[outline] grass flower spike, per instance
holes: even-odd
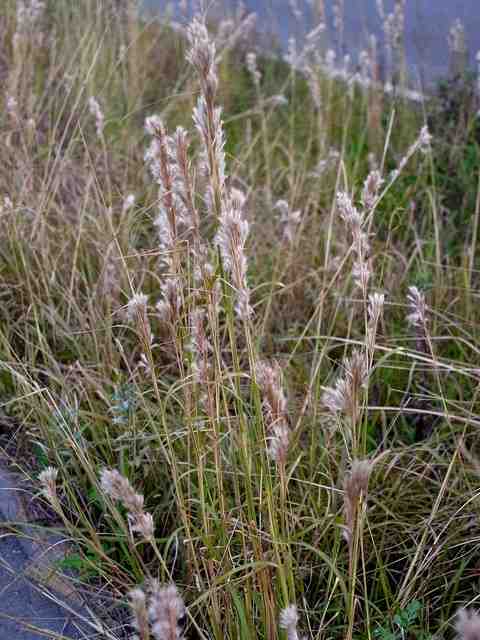
[[[154,531],[154,524],[152,515],[144,511],[144,496],[135,492],[128,479],[123,476],[116,470],[104,469],[101,474],[101,479],[100,479],[102,491],[107,495],[115,502],[121,502],[128,512],[128,516],[130,527],[132,532],[138,532],[144,539],[148,541],[153,539]]]
[[[161,586],[155,583],[150,601],[149,614],[152,625],[152,631],[153,635],[156,640],[182,640],[184,637],[181,623],[185,615],[185,606],[183,601],[178,592],[176,585],[172,584],[165,586]]]
[[[287,607],[281,611],[280,618],[280,628],[286,631],[288,640],[300,640],[297,629],[298,621],[299,619],[296,605],[292,604]]]
[[[47,497],[50,502],[54,502],[57,497],[57,484],[58,469],[53,467],[49,466],[39,474],[38,478],[41,485],[43,493]]]
[[[480,614],[475,610],[462,608],[457,611],[457,617],[455,625],[455,629],[457,634],[457,640],[480,640]]]

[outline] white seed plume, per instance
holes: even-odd
[[[465,29],[463,24],[461,20],[457,18],[452,25],[449,31],[448,41],[449,49],[452,54],[466,54],[467,50],[465,33]]]
[[[425,327],[427,320],[425,297],[423,292],[419,291],[417,287],[413,286],[408,289],[407,299],[411,313],[406,317],[408,324],[414,327]]]
[[[128,515],[128,519],[130,526],[131,531],[139,533],[143,539],[149,541],[153,539],[154,535],[154,524],[153,517],[150,513],[143,511],[135,513],[131,513]]]
[[[51,503],[56,499],[57,495],[57,489],[56,485],[58,473],[58,469],[51,466],[49,466],[40,473],[38,477],[39,481],[42,486],[42,490],[44,494]]]
[[[209,109],[205,97],[201,94],[193,111],[193,119],[202,143],[200,151],[199,168],[202,174],[208,178],[208,185],[206,197],[208,211],[213,216],[217,214],[221,195],[225,190],[226,175],[225,166],[225,156],[224,147],[225,143],[222,118],[222,108],[217,106]]]
[[[272,435],[267,438],[268,442],[267,454],[278,464],[285,464],[288,452],[290,440],[290,431],[285,421],[274,425],[272,429]]]
[[[96,128],[97,136],[101,139],[103,137],[104,123],[104,115],[98,102],[96,98],[92,96],[88,102],[89,109],[91,114],[95,119]]]
[[[6,110],[8,114],[13,120],[19,120],[18,106],[18,102],[16,98],[12,95],[7,95],[6,100]]]
[[[286,96],[282,94],[275,94],[268,98],[268,102],[274,107],[279,107],[288,105],[288,100]]]
[[[125,213],[134,207],[136,199],[134,194],[130,192],[124,199],[122,208],[122,212]]]
[[[163,297],[155,306],[155,307],[160,319],[164,322],[173,324],[178,320],[182,303],[182,298],[181,294],[183,286],[182,281],[179,277],[173,276],[166,278],[162,288]]]
[[[432,140],[432,136],[429,132],[428,128],[426,125],[422,127],[418,136],[414,143],[410,146],[405,155],[400,161],[397,169],[393,171],[393,180],[399,175],[406,165],[412,156],[418,151],[422,153],[426,153],[430,148]]]
[[[257,55],[253,52],[249,52],[246,56],[246,63],[247,69],[252,77],[254,82],[257,87],[259,86],[261,78],[261,74],[257,66]]]
[[[127,319],[131,321],[136,319],[139,315],[145,313],[147,308],[148,300],[148,296],[140,292],[141,293],[134,293],[130,299],[127,304]]]
[[[155,115],[148,116],[145,120],[145,130],[147,134],[151,136],[155,136],[156,132],[162,128],[163,124],[161,119],[159,115],[153,114]]]
[[[16,27],[17,33],[23,33],[33,29],[41,18],[46,8],[45,2],[38,0],[32,0],[28,3],[23,0],[17,0],[16,9],[16,15],[17,25]]]
[[[297,43],[295,37],[289,37],[287,47],[287,51],[284,56],[284,60],[293,68],[298,68],[299,64],[298,64],[300,59],[297,47]]]
[[[262,405],[266,422],[267,430],[278,423],[282,423],[286,421],[287,413],[287,402],[282,385],[282,371],[278,362],[259,361],[255,367],[255,377],[262,395]]]
[[[298,621],[298,613],[296,605],[292,604],[282,610],[280,616],[280,627],[286,631],[288,640],[299,640],[299,637],[297,629]]]
[[[318,70],[311,65],[308,64],[304,66],[304,71],[306,75],[307,82],[313,102],[318,112],[321,108],[322,104],[321,88],[320,86]]]
[[[368,300],[367,312],[368,316],[367,337],[367,348],[372,358],[375,345],[378,323],[382,314],[384,305],[385,298],[384,294],[374,293],[369,295]]]
[[[122,502],[128,511],[134,512],[143,510],[144,499],[142,495],[136,493],[131,485],[129,480],[123,476],[116,470],[103,469],[100,478],[102,491],[110,497],[114,501],[118,501]]]
[[[149,614],[152,625],[152,632],[156,640],[182,640],[184,636],[182,629],[179,623],[185,615],[185,606],[176,586],[172,584],[163,587],[156,583],[151,596],[149,610]]]
[[[350,357],[345,358],[343,365],[344,374],[338,377],[333,387],[322,387],[323,391],[321,399],[323,404],[330,412],[334,416],[341,414],[352,416],[358,407],[359,399],[359,392],[367,385],[369,371],[367,362],[364,354],[355,349]]]
[[[245,246],[249,231],[249,222],[243,218],[243,209],[246,197],[238,190],[232,189],[228,199],[224,206],[215,238],[215,244],[219,247],[225,269],[231,276],[233,285],[235,289],[236,301],[235,309],[238,316],[246,321],[254,312],[250,305],[250,292],[247,282],[247,258],[245,252]]]
[[[189,42],[190,48],[187,53],[186,57],[188,62],[197,69],[201,78],[205,81],[211,73],[215,74],[215,67],[216,47],[214,42],[210,38],[205,23],[195,17],[187,29],[187,37]]]
[[[289,0],[289,6],[292,13],[296,20],[299,21],[302,19],[303,15],[298,4],[298,0]]]
[[[129,598],[130,607],[133,613],[135,630],[138,632],[138,640],[148,640],[150,636],[149,629],[149,621],[145,594],[139,587],[129,592],[128,596]]]
[[[457,612],[456,617],[455,628],[457,635],[457,640],[479,640],[480,636],[480,615],[478,611],[471,609],[460,608]]]
[[[353,204],[349,195],[344,192],[337,193],[337,202],[341,217],[349,229],[352,236],[353,247],[355,256],[352,268],[352,273],[355,284],[361,288],[366,297],[368,284],[371,274],[371,268],[369,259],[370,247],[367,235],[363,228],[365,222],[364,213],[359,211]]]
[[[195,380],[199,385],[206,385],[209,380],[209,361],[210,355],[213,350],[211,345],[206,335],[205,328],[205,310],[196,308],[192,313],[190,319],[191,344],[190,348],[192,355],[192,369]]]
[[[144,510],[144,499],[143,495],[136,493],[129,480],[120,474],[117,470],[103,469],[101,473],[100,482],[102,491],[114,501],[121,502],[128,512],[128,521],[131,532],[139,532],[143,538],[148,541],[152,540],[154,535],[154,524],[152,515]]]
[[[362,203],[365,210],[370,211],[375,205],[377,201],[380,189],[383,183],[384,182],[380,173],[378,170],[373,170],[368,175],[364,183],[362,193]]]
[[[285,200],[280,200],[275,203],[275,208],[279,210],[281,215],[280,220],[284,224],[283,235],[283,239],[287,244],[291,245],[294,241],[297,229],[301,221],[302,213],[300,210],[292,210],[289,205]]]
[[[219,198],[224,182],[224,168],[225,162],[223,150],[224,143],[223,134],[223,125],[221,119],[221,108],[214,104],[218,86],[218,78],[215,59],[216,53],[215,43],[211,40],[204,22],[194,18],[187,30],[187,36],[190,46],[186,56],[187,60],[195,68],[200,82],[201,90],[193,115],[195,125],[202,139],[201,169],[209,178],[209,192],[206,197],[211,200],[210,205],[211,209],[215,211],[215,203],[218,214]]]

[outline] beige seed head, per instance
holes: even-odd
[[[39,474],[38,480],[42,486],[42,490],[44,494],[50,502],[54,501],[57,496],[57,489],[56,484],[58,473],[58,469],[51,466],[49,466]]]
[[[299,640],[297,628],[298,622],[298,613],[297,608],[295,604],[291,604],[282,610],[280,616],[280,628],[284,629],[287,633],[288,640]]]
[[[134,618],[134,625],[138,633],[139,640],[149,640],[150,636],[149,629],[148,611],[147,610],[145,593],[139,588],[133,590],[128,594],[129,596],[130,606],[132,610]]]
[[[179,594],[176,585],[172,584],[165,586],[161,586],[155,582],[150,602],[149,611],[150,619],[152,623],[152,631],[156,640],[181,640],[184,636],[179,623],[185,614],[185,606],[183,600]]]
[[[122,502],[127,510],[131,513],[139,513],[143,511],[144,500],[143,496],[135,492],[128,479],[123,476],[116,470],[104,469],[101,474],[101,488],[112,500]]]
[[[457,612],[456,617],[455,629],[457,633],[457,640],[480,640],[480,615],[478,611],[471,609],[460,608]]]

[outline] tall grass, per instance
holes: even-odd
[[[454,190],[445,178],[446,152],[465,159],[476,153],[475,120],[468,114],[469,135],[455,141],[441,127],[443,111],[383,95],[375,83],[346,83],[321,66],[313,35],[297,61],[302,73],[278,59],[252,54],[251,19],[207,26],[198,17],[183,33],[162,22],[144,22],[131,2],[50,2],[27,15],[11,0],[0,9],[0,71],[5,81],[0,122],[3,143],[0,167],[2,300],[0,336],[2,408],[15,426],[16,454],[36,461],[31,474],[58,516],[58,525],[77,544],[82,578],[101,577],[118,601],[129,602],[139,638],[299,638],[300,629],[310,637],[423,637],[446,632],[457,609],[478,601],[478,322],[476,306],[477,252],[477,180],[466,181],[462,228],[451,230],[445,200]],[[461,636],[477,618],[463,611],[456,625]]]

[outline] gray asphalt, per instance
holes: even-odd
[[[9,523],[24,522],[24,511],[18,481],[10,473],[0,466],[0,640],[38,640],[42,638],[61,638],[67,640],[76,640],[99,637],[83,626],[83,631],[78,625],[79,618],[75,613],[71,613],[44,594],[45,588],[35,584],[28,576],[33,563],[37,563],[39,553],[43,561],[48,557],[48,550],[51,545],[32,540],[33,527],[23,524],[23,535],[16,535]],[[65,601],[65,596],[59,596],[60,601]]]
[[[75,640],[87,637],[78,628],[71,619],[71,615],[44,595],[23,573],[29,562],[29,558],[24,548],[14,536],[6,534],[0,542],[0,639],[5,640],[36,640],[58,634],[70,640]]]
[[[405,36],[407,63],[414,81],[420,79],[428,85],[437,78],[445,76],[449,69],[449,50],[447,44],[447,37],[454,20],[458,18],[464,23],[466,42],[470,55],[470,63],[475,70],[475,56],[480,47],[480,2],[476,0],[406,0],[405,9]],[[302,40],[302,31],[312,29],[314,25],[312,16],[311,3],[307,0],[297,0],[297,4],[303,15],[298,25],[295,20],[291,8],[292,4],[291,0],[243,0],[247,9],[256,13],[258,17],[257,26],[259,31],[273,32],[278,36],[283,45],[287,46],[290,35]],[[346,49],[345,53],[351,54],[353,63],[357,64],[359,52],[366,47],[368,34],[375,34],[381,43],[383,36],[382,22],[378,14],[375,0],[345,0],[344,33]],[[164,11],[169,6],[177,7],[177,13],[180,0],[142,0],[143,5],[147,10]],[[205,0],[204,4],[214,16],[218,7],[225,6],[235,9],[239,4],[239,0]],[[332,27],[332,9],[335,0],[325,0],[328,22]],[[384,7],[387,14],[393,10],[395,0],[384,0]],[[187,6],[191,9],[199,5],[199,0],[187,0]]]

